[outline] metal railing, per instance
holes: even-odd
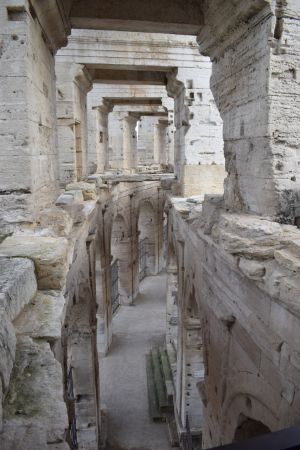
[[[187,414],[186,416],[185,433],[184,432],[183,439],[183,444],[184,450],[193,450],[193,445],[192,436],[190,428],[189,419]]]
[[[144,279],[145,278],[147,274],[148,263],[148,259],[149,249],[148,250],[149,242],[149,238],[145,238],[139,241],[139,279],[140,281]]]
[[[73,373],[73,369],[74,368],[70,367],[67,374],[67,396],[68,400],[73,400],[75,399],[74,394],[74,390]]]
[[[111,296],[112,310],[113,314],[118,308],[120,304],[119,285],[119,273],[118,260],[115,260],[111,266]]]
[[[70,436],[72,448],[72,450],[78,450],[78,444],[77,431],[76,418],[74,417],[70,426]]]
[[[168,224],[165,224],[163,227],[163,256],[165,261],[167,260],[168,246]]]

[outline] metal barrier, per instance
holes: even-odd
[[[68,400],[73,400],[75,399],[74,395],[74,391],[73,374],[73,369],[74,368],[70,367],[67,374],[67,396]]]
[[[67,373],[67,385],[68,413],[71,423],[69,427],[69,437],[72,450],[78,450],[77,427],[76,425],[75,406],[74,383],[73,378],[73,369],[71,365]]]
[[[168,226],[167,224],[163,226],[163,257],[165,261],[167,261],[168,247]]]
[[[119,285],[119,275],[118,260],[115,260],[111,266],[111,296],[112,310],[113,314],[118,308],[120,304]]]
[[[149,238],[145,238],[139,241],[139,279],[140,281],[144,279],[146,277],[147,273],[147,266],[149,250],[148,248],[149,244]]]
[[[192,438],[189,421],[188,415],[186,415],[185,433],[183,436],[183,442],[184,450],[193,450],[193,443]]]
[[[76,418],[74,417],[70,426],[70,436],[71,440],[72,450],[78,450],[78,446],[77,431]]]

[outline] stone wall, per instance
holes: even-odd
[[[1,143],[1,211],[1,227],[8,230],[15,224],[21,222],[31,222],[37,219],[41,207],[49,205],[57,193],[58,170],[56,141],[55,92],[54,59],[48,44],[46,35],[42,35],[41,28],[33,10],[29,10],[28,1],[21,1],[16,8],[15,2],[8,2],[1,5],[1,116],[2,120]]]
[[[295,38],[299,25],[299,9],[293,1],[283,4],[274,0],[269,2],[256,2],[252,9],[244,2],[239,2],[240,17],[237,11],[230,16],[230,6],[217,10],[217,2],[211,2],[207,11],[207,25],[201,32],[199,38],[200,50],[210,55],[214,61],[211,88],[224,122],[225,157],[228,175],[225,186],[225,196],[227,207],[270,216],[283,223],[294,223],[297,209],[299,191],[297,143],[299,139],[297,124],[299,120],[299,85],[297,73],[297,66],[299,54],[299,41]],[[230,17],[218,29],[215,24],[223,21],[224,14]]]
[[[187,410],[192,422],[197,409],[192,408],[191,398],[198,396],[198,408],[203,408],[203,420],[202,427],[204,448],[232,442],[242,416],[261,422],[272,431],[278,430],[299,423],[299,391],[298,340],[299,316],[296,304],[299,288],[299,253],[298,249],[299,231],[293,226],[283,225],[255,216],[227,213],[224,208],[222,198],[217,196],[205,199],[204,204],[173,199],[169,216],[178,268],[182,268],[183,272],[178,271],[178,307],[179,323],[177,340],[169,339],[177,353],[177,379],[176,396],[178,413],[182,418]],[[197,348],[191,356],[191,345],[185,346],[181,337],[191,311],[199,321],[200,339]],[[199,362],[201,370],[195,363],[195,358],[201,354],[203,359]],[[193,297],[196,303],[194,309],[190,307]],[[194,362],[188,361],[189,356],[194,357]],[[196,378],[196,385],[192,383]]]
[[[57,137],[59,162],[60,184],[63,188],[67,184],[73,181],[80,181],[83,177],[87,175],[87,154],[88,144],[87,121],[87,111],[86,96],[92,85],[91,79],[88,73],[82,65],[63,63],[56,63],[56,88],[57,110]]]

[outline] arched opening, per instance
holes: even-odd
[[[113,222],[111,234],[111,305],[113,314],[118,309],[119,304],[129,304],[132,300],[132,271],[129,254],[131,254],[129,229],[123,216],[118,213]]]
[[[187,422],[192,433],[193,444],[199,444],[202,437],[202,430],[203,412],[202,403],[198,387],[198,383],[203,381],[204,377],[203,348],[202,329],[199,309],[198,306],[194,286],[188,284],[185,289],[187,292],[181,306],[179,313],[181,326],[178,336],[177,371],[177,392],[176,392],[178,412],[183,427],[187,426]]]
[[[82,179],[83,173],[83,162],[82,141],[82,136],[81,123],[79,122],[75,122],[74,126],[75,146],[75,151],[76,171],[76,180],[79,181]]]
[[[111,342],[112,336],[111,309],[108,300],[109,296],[108,283],[108,279],[105,261],[105,256],[103,248],[101,244],[100,232],[95,243],[95,261],[94,268],[95,272],[94,277],[94,287],[96,303],[97,334],[97,350],[100,357],[106,354],[109,348]]]
[[[242,414],[239,415],[238,425],[236,429],[234,438],[234,442],[240,442],[252,438],[270,433],[272,432],[266,425],[261,422],[245,416]]]
[[[101,424],[100,413],[99,374],[96,334],[96,320],[95,281],[95,253],[92,241],[88,240],[86,244],[86,252],[81,249],[86,266],[86,272],[82,273],[82,277],[77,284],[73,280],[69,280],[69,297],[62,337],[64,354],[63,352],[65,383],[65,397],[68,411],[69,427],[67,438],[73,448],[92,448],[87,445],[95,447],[99,445]],[[87,409],[90,413],[87,419],[86,413]]]
[[[141,282],[146,276],[156,274],[158,270],[158,263],[157,238],[158,234],[156,214],[152,205],[148,200],[142,203],[140,210],[138,222],[139,244],[139,278]]]
[[[171,235],[167,244],[168,253],[167,254],[167,282],[166,309],[167,319],[166,340],[170,355],[174,355],[177,346],[178,324],[178,264],[174,246],[173,242],[173,238]],[[176,357],[171,358],[176,361]]]
[[[160,248],[159,262],[159,266],[161,270],[165,270],[167,266],[168,252],[168,215],[164,210],[162,218],[161,240],[162,240]]]

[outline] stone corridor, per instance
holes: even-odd
[[[148,408],[147,388],[145,356],[153,346],[164,345],[165,336],[166,284],[166,274],[160,274],[156,276],[149,276],[142,281],[139,294],[133,306],[121,306],[113,319],[113,341],[109,354],[100,361],[100,369],[101,391],[106,416],[108,445],[106,450],[170,450],[167,425],[163,423],[156,423],[150,420]]]
[[[251,450],[286,450],[300,446],[300,421],[300,0],[0,0],[0,450],[105,450],[176,450],[213,449],[228,445],[234,450],[243,450],[244,441],[265,435],[276,445],[249,443]],[[277,447],[277,432],[294,440]]]

